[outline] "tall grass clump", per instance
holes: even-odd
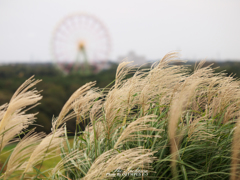
[[[78,89],[69,99],[63,107],[58,117],[52,119],[52,132],[47,135],[43,133],[35,133],[33,128],[21,139],[19,135],[26,132],[26,128],[34,122],[35,114],[27,114],[28,109],[34,107],[41,98],[38,91],[31,88],[38,82],[30,78],[16,91],[9,103],[0,107],[0,150],[4,149],[7,144],[18,141],[18,143],[3,166],[0,175],[2,179],[16,178],[21,179],[82,179],[86,180],[101,179],[229,179],[233,180],[240,179],[240,161],[239,157],[240,147],[239,139],[240,135],[240,82],[231,76],[226,76],[223,72],[215,73],[211,66],[203,66],[205,62],[200,62],[191,73],[185,65],[173,65],[173,62],[179,61],[176,53],[168,53],[161,61],[154,64],[148,69],[131,67],[129,62],[123,62],[117,67],[116,78],[111,88],[100,89],[95,87],[95,82],[88,83]],[[55,167],[42,172],[42,164],[46,159],[53,158],[58,149],[62,158]],[[66,126],[67,121],[76,118],[76,130],[73,143],[69,142]],[[81,129],[80,123],[85,124],[85,128]]]

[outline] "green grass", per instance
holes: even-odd
[[[50,170],[55,167],[57,163],[61,160],[61,151],[56,151],[56,153],[54,157],[50,159],[44,161],[41,169],[42,172],[49,170]],[[0,169],[11,153],[11,152],[15,147],[18,144],[16,143],[12,143],[12,144],[5,146],[3,150],[0,155]],[[69,140],[70,146],[72,146],[73,142],[73,137],[71,136],[70,135]],[[39,166],[40,165],[37,165],[37,169]],[[65,149],[67,148],[65,145]]]
[[[91,82],[81,87],[71,96],[62,109],[58,117],[53,118],[52,134],[43,138],[27,135],[19,143],[19,148],[15,148],[15,152],[24,152],[29,166],[25,166],[24,162],[20,161],[15,168],[22,178],[30,177],[62,180],[77,179],[91,180],[106,179],[108,173],[113,174],[117,169],[123,172],[140,171],[148,171],[148,176],[138,178],[161,179],[178,179],[182,180],[199,179],[208,180],[229,179],[236,180],[240,175],[238,174],[240,163],[239,155],[240,151],[239,141],[240,133],[240,82],[223,74],[214,74],[210,67],[201,68],[203,63],[199,64],[193,73],[189,73],[185,67],[168,65],[169,61],[175,58],[176,54],[172,53],[165,56],[162,61],[149,70],[139,70],[132,76],[127,76],[131,69],[126,62],[121,63],[117,70],[115,83],[111,89],[94,89],[95,82]],[[75,116],[78,127],[80,123],[88,123],[84,131],[79,129],[71,139],[67,135],[66,123]],[[26,171],[37,156],[43,162],[34,167],[35,171],[31,172]],[[47,153],[53,149],[58,156],[49,161],[41,152]],[[65,143],[65,146],[56,151],[62,139]],[[132,174],[125,179],[137,179]],[[35,145],[31,140],[38,140],[39,146]],[[33,92],[32,98],[40,99]],[[28,152],[28,147],[31,151],[33,146],[35,153]],[[16,161],[22,157],[13,156]],[[13,177],[5,172],[4,176]],[[124,179],[123,177],[116,177],[113,179]],[[8,146],[2,153],[7,152]],[[14,112],[6,114],[15,115]],[[25,98],[26,103],[30,99]]]

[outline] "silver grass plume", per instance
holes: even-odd
[[[31,88],[41,81],[42,80],[37,80],[33,79],[33,75],[32,77],[25,81],[17,90],[12,97],[9,103],[5,105],[1,106],[0,117],[0,151],[6,146],[11,139],[13,139],[16,135],[21,133],[24,128],[25,130],[28,126],[34,122],[35,116],[37,114],[25,114],[27,113],[25,112],[39,104],[36,103],[42,98],[42,97],[36,89],[30,90],[30,88]]]
[[[63,124],[67,121],[75,117],[76,117],[76,113],[74,111],[70,111],[74,109],[76,104],[77,104],[76,99],[79,101],[81,101],[81,97],[79,100],[78,98],[81,96],[86,95],[88,91],[89,90],[97,83],[95,82],[90,82],[88,83],[87,83],[74,92],[72,95],[65,104],[62,109],[58,117],[53,120],[52,123],[52,127],[53,127],[52,131],[55,131],[59,126]]]
[[[34,133],[33,134],[34,130],[32,130],[27,134],[25,135],[23,139],[21,139],[21,140],[14,149],[12,153],[8,162],[6,170],[4,174],[4,179],[8,179],[8,178],[13,172],[18,171],[23,171],[26,167],[27,163],[26,163],[29,159],[31,154],[39,143],[40,143],[41,139],[46,135],[43,133]]]
[[[114,146],[115,149],[117,149],[119,145],[123,145],[125,142],[132,141],[136,141],[137,138],[141,136],[142,137],[151,137],[155,136],[156,138],[156,135],[151,136],[147,135],[134,134],[137,132],[144,131],[163,131],[159,129],[149,126],[151,125],[146,123],[152,122],[156,122],[156,119],[151,119],[157,117],[154,115],[150,115],[146,116],[139,118],[136,120],[130,123],[124,130],[121,134]]]
[[[28,161],[27,162],[26,167],[23,173],[24,174],[27,172],[31,171],[33,166],[37,165],[39,163],[46,157],[52,155],[56,152],[56,150],[60,148],[61,144],[63,143],[63,139],[62,137],[64,134],[64,127],[62,127],[58,129],[53,133],[48,134],[45,138],[43,138],[39,144],[34,150],[31,154],[31,155]]]
[[[85,177],[83,178],[84,180],[105,179],[107,178],[107,173],[111,173],[113,171],[117,169],[120,169],[124,171],[134,170],[138,169],[145,170],[149,169],[150,164],[152,163],[155,158],[153,156],[154,153],[147,149],[143,149],[140,147],[136,148],[130,149],[120,152],[117,152],[119,151],[113,149],[106,152],[102,154],[94,161]]]

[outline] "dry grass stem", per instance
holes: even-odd
[[[149,115],[140,118],[130,123],[127,127],[121,134],[114,146],[114,149],[117,149],[119,145],[122,145],[128,141],[136,141],[136,140],[139,136],[144,137],[152,137],[154,136],[142,135],[138,134],[134,134],[134,133],[144,131],[161,131],[160,129],[156,129],[156,128],[149,126],[151,125],[146,123],[152,122],[156,122],[156,119],[152,119],[157,117],[153,115]]]
[[[73,112],[69,114],[68,114],[71,110],[75,109],[74,108],[73,104],[77,105],[76,100],[80,97],[86,95],[88,91],[89,90],[97,83],[95,82],[89,82],[74,92],[72,95],[65,104],[62,109],[57,119],[52,122],[53,130],[53,131],[57,129],[60,125],[73,118],[73,117],[77,115]],[[82,99],[78,100],[81,101],[81,100]]]
[[[82,151],[76,150],[68,154],[62,159],[61,160],[56,166],[52,169],[51,174],[53,176],[56,174],[60,175],[62,171],[63,172],[67,170],[66,169],[76,168],[77,170],[82,172],[86,174],[87,173],[83,172],[81,168],[78,167],[82,166],[87,165],[87,160],[83,158],[85,150],[80,150]],[[83,159],[85,160],[82,160]]]
[[[34,122],[35,116],[37,114],[25,114],[27,110],[28,110],[37,105],[37,103],[42,97],[37,90],[28,90],[37,84],[41,80],[34,80],[32,75],[32,77],[25,81],[18,89],[14,94],[11,99],[9,103],[4,105],[5,106],[1,106],[0,121],[0,151],[7,145],[10,140],[14,138],[14,136],[22,132],[22,130],[27,128],[28,126]]]
[[[4,179],[8,179],[8,177],[16,171],[23,171],[26,167],[26,163],[29,159],[31,154],[39,143],[40,143],[41,139],[45,136],[43,133],[33,133],[33,130],[26,135],[24,137],[17,145],[14,149],[8,162],[7,167],[5,174]]]
[[[39,163],[43,160],[43,158],[48,156],[53,155],[63,142],[63,138],[61,136],[65,135],[64,134],[64,129],[62,126],[59,130],[58,128],[54,133],[51,133],[41,140],[40,144],[35,148],[30,157],[28,161],[25,169],[23,173],[23,174],[27,172],[31,171],[31,168]]]
[[[120,153],[115,150],[110,150],[100,155],[95,161],[92,165],[85,177],[82,179],[87,180],[102,179],[107,178],[107,173],[111,173],[113,171],[117,169],[120,169],[124,171],[139,169],[148,169],[150,163],[152,163],[154,159],[154,157],[152,157],[154,153],[149,150],[145,149],[141,149],[139,146],[139,148],[129,149]]]

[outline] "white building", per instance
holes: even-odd
[[[143,56],[138,56],[134,53],[136,52],[131,51],[125,56],[119,56],[117,60],[118,63],[122,62],[126,57],[127,59],[127,61],[135,61],[131,64],[134,65],[140,66],[147,63],[147,61],[145,57]]]

